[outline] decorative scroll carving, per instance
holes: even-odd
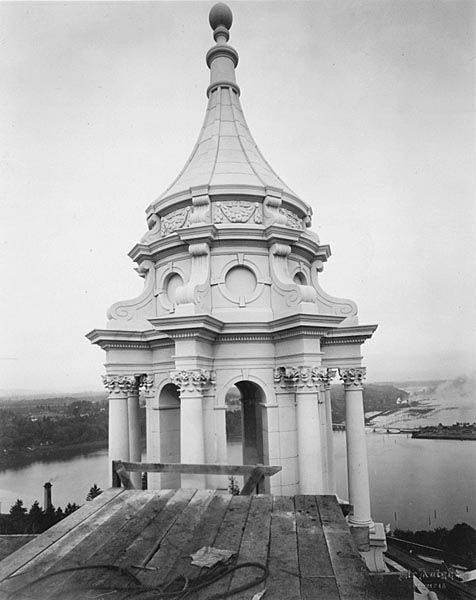
[[[119,394],[126,395],[131,392],[138,388],[138,384],[137,380],[135,376],[102,375],[103,384],[106,388],[110,394]]]
[[[191,207],[186,207],[173,211],[160,219],[161,235],[163,237],[170,235],[178,229],[190,226],[189,215],[190,217]]]
[[[344,388],[348,389],[361,390],[363,387],[363,381],[366,375],[366,367],[357,367],[355,368],[351,368],[339,369],[339,376],[342,381],[344,385]]]
[[[265,221],[266,226],[273,225],[286,226],[287,219],[284,214],[280,213],[279,208],[281,207],[282,201],[281,197],[271,195],[267,195],[265,199],[263,205],[263,210]]]
[[[206,386],[215,385],[215,373],[212,371],[200,369],[195,369],[193,370],[182,370],[172,371],[170,374],[171,381],[179,388],[181,392],[187,391],[192,392],[201,392]]]
[[[147,260],[142,262],[136,270],[139,275],[145,279],[143,292],[137,297],[130,300],[120,301],[114,304],[108,309],[107,314],[108,320],[128,321],[139,318],[150,316],[154,316],[152,311],[144,311],[149,304],[153,303],[155,282],[155,268],[153,262]]]
[[[326,293],[320,286],[318,280],[318,272],[323,270],[322,262],[320,260],[316,260],[311,267],[311,280],[313,288],[316,290],[317,296],[317,301],[319,308],[319,312],[322,314],[327,314],[345,317],[354,317],[356,322],[357,311],[358,312],[356,303],[351,300],[334,297]]]
[[[192,262],[190,272],[190,276],[188,282],[177,288],[175,296],[176,305],[194,304],[199,308],[204,308],[205,297],[210,291],[209,281],[210,263],[210,251],[209,246],[205,243],[198,243],[189,245],[189,252],[192,257]]]
[[[293,229],[302,230],[306,227],[305,226],[303,219],[290,210],[282,207],[279,208],[279,213],[285,217],[286,221],[284,225]]]
[[[334,378],[338,370],[334,369],[327,368],[326,374],[324,378],[324,389],[326,390],[330,390],[331,384],[331,382]]]
[[[213,222],[219,224],[224,222],[237,223],[246,223],[251,221],[258,225],[263,223],[262,207],[260,203],[256,203],[245,201],[233,200],[235,201],[223,201],[213,203]]]
[[[205,224],[210,223],[210,199],[208,195],[197,195],[192,198],[193,209],[189,217],[189,225],[194,225]]]
[[[291,252],[290,246],[284,244],[276,243],[271,246],[269,251],[273,288],[278,294],[284,297],[286,306],[291,307],[296,306],[302,302],[311,303],[316,303],[317,296],[316,291],[312,286],[297,284],[292,278],[289,269],[288,257]]]
[[[305,387],[318,389],[325,383],[325,379],[327,375],[326,369],[319,367],[312,367],[300,366],[298,367],[279,367],[274,370],[274,379],[275,385],[279,385],[282,387],[293,386],[299,388]]]

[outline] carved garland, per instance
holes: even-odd
[[[212,204],[213,210],[213,223],[220,224],[224,222],[237,223],[246,223],[252,221],[257,224],[262,224],[263,220],[261,204],[244,201],[223,201],[221,202],[216,202]]]

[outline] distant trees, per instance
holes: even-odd
[[[382,384],[366,384],[363,391],[364,407],[364,411],[383,411],[398,408],[397,400],[407,400],[409,393],[392,385]],[[345,420],[344,390],[342,385],[331,385],[331,397],[333,422],[340,423]]]
[[[87,401],[75,402],[66,408],[66,412],[61,416],[50,417],[46,416],[37,417],[25,416],[8,409],[0,409],[0,450],[3,454],[18,451],[29,451],[41,446],[64,446],[93,441],[106,440],[108,433],[107,412],[99,410],[92,402]]]
[[[439,528],[429,531],[409,531],[396,529],[393,537],[402,539],[425,546],[435,547],[443,550],[446,555],[446,559],[451,562],[455,562],[459,561],[471,569],[476,568],[476,530],[466,523],[458,523],[450,530],[443,528]]]
[[[94,483],[87,494],[86,501],[90,501],[100,495],[103,491]]]

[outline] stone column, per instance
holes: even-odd
[[[321,376],[320,387],[318,394],[318,405],[319,421],[320,435],[319,433],[320,441],[320,451],[322,468],[323,478],[323,493],[328,493],[329,487],[328,467],[327,446],[327,418],[325,400],[325,381],[326,375],[324,370]]]
[[[323,494],[324,488],[321,447],[321,431],[319,419],[318,399],[321,388],[321,372],[320,368],[298,367],[292,367],[286,374],[295,386],[298,447],[299,489],[301,494]]]
[[[333,435],[332,419],[331,396],[331,382],[336,374],[336,370],[330,369],[328,367],[324,382],[325,407],[326,421],[327,469],[327,486],[329,494],[336,494],[336,488],[335,465]]]
[[[205,387],[214,383],[214,377],[212,372],[200,369],[175,371],[171,373],[171,381],[180,389],[180,441],[181,463],[188,463],[205,464],[204,428],[203,419],[203,391]],[[205,489],[206,479],[204,475],[181,475],[181,487]]]
[[[130,377],[130,384],[128,388],[128,396],[127,400],[129,435],[129,458],[130,462],[141,462],[141,442],[139,416],[139,381],[138,377]],[[136,489],[141,489],[141,472],[130,472],[131,481]]]
[[[128,394],[131,383],[131,377],[112,375],[107,375],[102,377],[105,386],[109,393],[109,415],[108,438],[110,480],[112,484],[112,460],[118,460],[129,461],[129,440],[128,417]]]
[[[346,431],[347,461],[348,479],[349,501],[353,506],[353,512],[348,519],[349,524],[354,526],[373,527],[373,522],[371,518],[369,481],[364,421],[363,398],[363,381],[366,369],[361,367],[355,368],[339,369],[339,375],[344,384],[345,396]]]

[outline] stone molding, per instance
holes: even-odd
[[[349,368],[339,369],[339,376],[344,385],[344,388],[350,390],[363,390],[363,381],[366,375],[366,367],[357,367],[355,368]]]
[[[282,387],[292,386],[298,389],[308,388],[307,389],[315,391],[320,391],[324,383],[326,375],[326,369],[319,367],[309,367],[305,366],[293,367],[281,367],[275,368],[273,376],[275,385]]]
[[[213,371],[201,369],[195,369],[191,370],[177,370],[170,373],[171,382],[177,386],[181,392],[202,392],[206,387],[215,385],[215,374]]]

